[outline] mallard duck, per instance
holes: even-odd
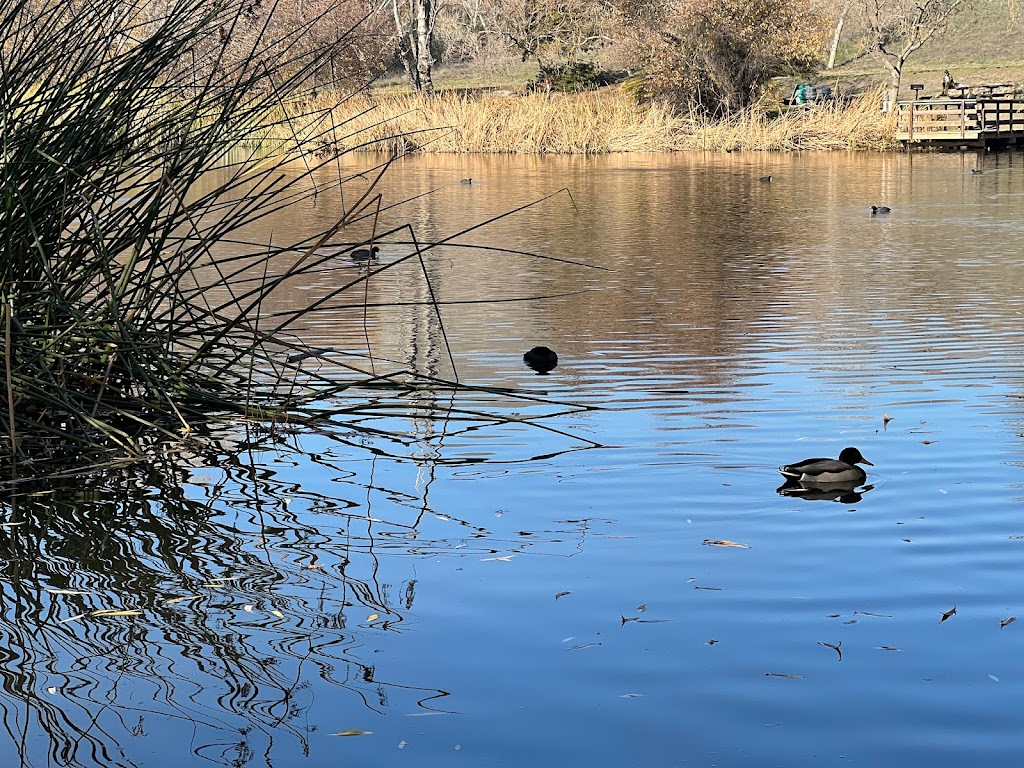
[[[531,349],[523,355],[523,359],[527,366],[541,374],[545,374],[556,367],[558,363],[558,356],[554,351],[545,346],[538,346]]]
[[[889,213],[891,210],[888,206],[881,206],[871,205],[871,211],[872,215]]]
[[[842,450],[838,459],[824,458],[812,458],[780,467],[779,471],[784,476],[795,480],[804,485],[853,484],[861,484],[866,478],[866,471],[855,465],[862,464],[873,466],[871,462],[864,458],[856,447],[847,447]]]
[[[350,256],[353,261],[362,262],[378,259],[377,254],[380,250],[378,246],[373,246],[372,249],[357,249],[351,252]]]

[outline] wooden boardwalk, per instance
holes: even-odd
[[[992,144],[1014,144],[1024,141],[1024,99],[998,98],[937,98],[898,102],[899,118],[896,138],[908,145],[926,143],[941,146],[955,146],[962,145],[981,147]]]

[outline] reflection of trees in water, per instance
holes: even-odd
[[[226,434],[208,442],[203,453],[177,452],[153,463],[15,483],[3,489],[0,504],[0,702],[11,753],[17,751],[23,764],[133,766],[139,738],[155,735],[214,763],[243,766],[257,758],[269,766],[283,739],[308,755],[310,734],[315,731],[313,692],[325,684],[347,692],[343,700],[358,710],[386,713],[395,709],[444,710],[445,689],[407,685],[376,665],[368,639],[399,630],[417,597],[416,579],[388,578],[401,556],[477,555],[526,550],[545,542],[564,541],[578,526],[505,542],[483,527],[445,512],[445,537],[435,539],[421,531],[423,518],[437,514],[426,500],[434,466],[487,461],[459,444],[440,452],[440,439],[463,438],[496,423],[462,408],[462,420],[426,435],[419,424],[404,433],[393,428],[398,414],[390,412],[355,424],[341,417],[295,437],[282,429],[268,435]],[[414,495],[395,487],[395,467],[413,466],[419,474]],[[293,479],[301,463],[303,477],[318,476],[315,486],[300,487]],[[333,708],[331,727],[350,716]],[[566,435],[566,445],[550,454],[578,448]],[[95,615],[104,609],[140,614]],[[409,405],[415,415],[424,404],[414,398]]]

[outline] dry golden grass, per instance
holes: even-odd
[[[836,104],[789,111],[773,118],[756,109],[719,122],[677,116],[660,104],[641,106],[616,88],[578,94],[476,95],[444,94],[429,98],[414,94],[392,95],[359,95],[330,110],[328,102],[303,106],[330,115],[315,124],[299,119],[294,138],[326,148],[332,143],[338,150],[364,149],[460,153],[593,154],[614,152],[696,150],[807,150],[894,149],[895,116],[880,112],[881,92],[871,92],[846,105]]]

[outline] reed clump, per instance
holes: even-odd
[[[290,134],[288,122],[272,115],[284,98],[302,90],[305,74],[332,51],[299,52],[302,27],[272,41],[256,40],[245,56],[230,55],[228,40],[245,25],[251,26],[252,6],[232,0],[170,0],[165,3],[81,3],[76,0],[11,0],[0,9],[0,111],[4,141],[0,158],[0,353],[0,459],[69,455],[86,446],[140,450],[139,435],[181,436],[211,413],[281,406],[311,393],[297,384],[300,363],[290,363],[283,334],[295,316],[260,318],[260,307],[270,292],[291,276],[316,267],[315,248],[332,233],[325,232],[300,248],[236,245],[228,257],[213,248],[270,211],[312,195],[302,176],[281,174],[281,164],[292,158],[284,143],[271,161],[248,157],[229,163],[229,152],[250,140]],[[271,267],[282,254],[287,267]]]
[[[713,151],[740,149],[770,151],[813,150],[886,150],[895,148],[895,114],[880,111],[882,91],[868,92],[847,103],[840,101],[782,112],[755,107],[723,120],[678,114],[662,103],[638,104],[631,95],[617,87],[575,94],[473,95],[444,93],[430,98],[415,94],[384,95],[364,94],[334,108],[335,131],[329,135],[318,129],[322,149],[340,151],[363,149],[458,153],[595,154],[615,152],[696,150]],[[327,100],[316,106],[327,109]]]

